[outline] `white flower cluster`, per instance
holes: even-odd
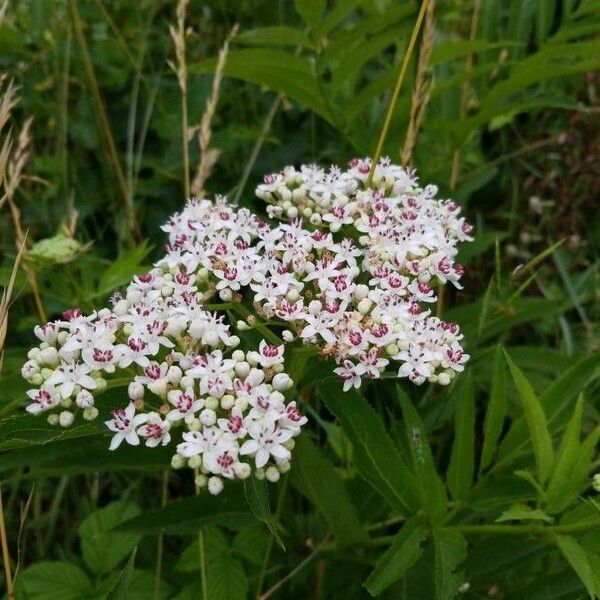
[[[246,478],[252,473],[252,466],[244,458],[252,458],[256,475],[274,481],[288,469],[295,437],[306,421],[293,402],[286,403],[283,393],[293,385],[291,379],[283,370],[283,345],[272,345],[263,340],[256,351],[245,352],[237,348],[240,338],[231,334],[223,317],[203,309],[203,283],[192,269],[155,267],[149,273],[135,277],[124,296],[114,296],[112,310],[105,308],[86,317],[79,309],[67,311],[61,320],[36,327],[34,331],[42,343],[30,351],[21,374],[36,387],[27,392],[31,402],[25,409],[32,414],[49,413],[48,422],[66,427],[72,424],[79,409],[87,421],[98,417],[94,395],[113,383],[128,384],[128,405],[115,410],[106,425],[113,434],[110,449],[115,450],[124,442],[139,446],[141,438],[149,448],[168,444],[177,432],[181,438],[171,464],[177,468],[187,465],[197,470],[196,485],[207,487],[212,494],[221,492],[223,479]]]
[[[458,326],[433,317],[426,306],[436,301],[435,287],[449,281],[458,287],[463,268],[454,262],[459,241],[470,240],[471,226],[459,215],[460,210],[453,202],[436,199],[436,186],[418,187],[415,174],[381,159],[369,183],[370,160],[353,160],[345,172],[334,166],[327,172],[315,166],[287,167],[283,172],[266,176],[265,183],[257,188],[257,196],[271,203],[267,211],[272,218],[282,217],[288,221],[272,227],[245,209],[234,211],[224,199],[192,201],[164,227],[171,237],[163,265],[208,277],[209,285],[225,301],[241,302],[243,292],[272,327],[281,327],[285,342],[298,337],[339,363],[335,371],[344,381],[344,389],[360,386],[362,377],[378,378],[393,360],[395,373],[418,384],[429,381],[447,385],[468,359],[460,344],[462,337]]]

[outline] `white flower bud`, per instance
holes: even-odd
[[[227,394],[222,397],[220,401],[220,405],[223,410],[227,410],[228,411],[232,409],[235,403],[235,397],[231,395]]]
[[[193,389],[194,385],[194,378],[188,375],[184,375],[181,379],[179,383],[182,388],[185,389],[192,387]]]
[[[312,225],[318,226],[322,224],[322,219],[321,215],[317,213],[313,213],[310,218],[310,221]]]
[[[216,420],[216,414],[214,410],[210,409],[205,409],[199,415],[201,423],[206,426],[211,426],[215,424]]]
[[[39,374],[34,375],[30,380],[31,383],[36,386],[41,386],[45,379],[40,372]]]
[[[251,367],[249,363],[245,361],[237,362],[234,369],[237,376],[244,379],[247,377],[250,372]]]
[[[43,363],[48,365],[53,366],[57,365],[59,361],[57,349],[53,347],[47,347],[41,351],[39,356],[39,360]]]
[[[28,359],[33,360],[37,362],[41,351],[38,347],[35,347],[28,351],[27,355]]]
[[[173,287],[166,285],[161,288],[161,297],[166,298],[172,295],[174,291]]]
[[[358,303],[357,307],[358,311],[359,312],[364,315],[366,315],[370,310],[372,305],[372,301],[368,298],[364,298]]]
[[[246,398],[238,397],[235,401],[235,407],[239,409],[241,412],[245,412],[248,406],[248,402]]]
[[[79,408],[84,409],[88,408],[94,405],[94,398],[92,394],[87,390],[83,389],[77,395],[75,400],[76,404]]]
[[[298,215],[298,209],[294,206],[293,206],[288,209],[287,208],[286,214],[288,218],[293,219],[297,217]]]
[[[282,333],[282,337],[285,342],[292,342],[294,338],[294,334],[289,330],[284,330]]]
[[[128,386],[128,395],[130,399],[134,401],[143,399],[145,389],[142,383],[137,381],[132,381]]]
[[[74,414],[69,411],[62,411],[59,416],[59,422],[60,426],[66,428],[71,426],[74,420]]]
[[[241,479],[245,479],[249,477],[251,473],[251,468],[249,464],[245,463],[239,463],[235,469],[235,473],[238,478]]]
[[[240,343],[240,338],[236,335],[232,335],[227,339],[226,344],[227,347],[232,348],[237,347]]]
[[[233,352],[231,356],[232,359],[237,362],[240,362],[245,360],[245,354],[243,351],[238,349]]]
[[[154,381],[152,381],[148,384],[148,388],[151,392],[155,394],[161,398],[166,398],[167,386],[168,382],[166,378],[161,378]]]
[[[291,388],[293,384],[292,379],[285,373],[277,373],[273,378],[272,383],[273,389],[280,392],[285,391]]]
[[[127,300],[125,299],[121,299],[114,305],[113,310],[114,314],[119,317],[121,317],[127,314],[129,308],[129,304]]]
[[[211,331],[205,331],[202,337],[202,341],[205,345],[214,347],[218,345],[220,340],[219,335],[217,331]]]
[[[169,382],[176,385],[180,382],[183,373],[180,367],[175,364],[168,369],[166,377]]]
[[[300,295],[297,289],[291,289],[286,295],[287,300],[291,302],[295,302],[299,299]]]
[[[295,440],[292,438],[284,442],[283,446],[290,451],[295,447]]]
[[[28,360],[21,369],[21,373],[22,377],[30,381],[32,377],[40,373],[40,366],[36,361],[32,360]]]
[[[238,329],[241,331],[245,331],[250,329],[250,327],[246,322],[242,320],[238,320],[236,324],[237,329]]]
[[[219,298],[225,302],[228,302],[232,300],[233,296],[233,291],[229,288],[225,288],[219,291]]]
[[[260,360],[260,356],[257,352],[253,351],[249,351],[251,352],[247,352],[246,357],[248,363],[253,367],[254,367],[258,364]]]
[[[208,481],[208,490],[210,494],[215,495],[220,494],[223,489],[223,482],[219,477],[213,476]]]
[[[279,480],[280,476],[280,471],[274,466],[268,466],[265,472],[265,476],[267,480],[273,483],[277,482]]]
[[[209,273],[208,269],[204,267],[203,267],[198,270],[196,275],[198,281],[205,281],[208,279]]]
[[[451,380],[449,375],[445,372],[443,372],[438,375],[437,379],[437,383],[444,386],[449,384]]]

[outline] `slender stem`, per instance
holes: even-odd
[[[244,168],[242,175],[238,184],[232,202],[237,203],[241,197],[249,177],[258,157],[261,149],[271,128],[273,120],[282,100],[282,95],[278,94],[269,109],[264,121],[259,135],[253,147],[249,158]]]
[[[138,236],[139,231],[132,199],[129,192],[124,172],[121,166],[110,124],[102,98],[87,44],[76,0],[70,0],[70,9],[75,36],[79,46],[84,67],[98,118],[98,122],[101,133],[103,134],[110,162],[117,180],[117,184],[122,195],[128,222],[132,231]]]
[[[416,41],[430,0],[423,0],[402,64],[388,108],[373,158],[369,175],[367,181],[367,185],[370,184],[377,164],[382,152],[384,143],[388,133],[395,107],[403,81],[405,77],[410,59],[414,50]]]
[[[2,555],[4,566],[6,587],[7,591],[7,598],[10,600],[14,600],[15,597],[14,592],[12,575],[11,570],[11,560],[8,547],[8,543],[4,517],[4,510],[2,500],[1,487],[0,490],[0,540],[2,548]]]
[[[460,149],[457,148],[454,152],[452,166],[450,182],[450,189],[454,190],[457,186],[460,170]],[[480,12],[480,0],[475,0],[472,14],[469,41],[474,41],[477,30]],[[463,120],[467,113],[468,87],[468,82],[466,79],[461,89],[460,106],[460,119]],[[473,65],[473,53],[469,52],[466,57],[465,72],[471,72]]]
[[[162,564],[164,541],[164,530],[161,530],[158,535],[155,573],[154,592],[154,599],[159,600],[160,596],[160,592],[162,568]],[[168,495],[168,483],[169,471],[165,470],[162,474],[161,501],[161,507],[166,506]]]
[[[208,600],[207,585],[207,575],[206,560],[204,538],[202,527],[200,527],[198,535],[199,563],[201,574],[202,600]],[[199,495],[202,489],[195,483],[195,494]],[[199,469],[194,469],[195,480],[199,474]]]
[[[183,163],[183,182],[184,192],[186,200],[190,197],[190,166],[188,140],[188,117],[187,94],[187,85],[186,88],[181,90],[182,131],[182,141]]]
[[[262,589],[272,550],[274,541],[273,535],[270,535],[268,541],[258,581],[257,588],[256,599],[260,600]],[[283,506],[283,502],[287,489],[289,476],[286,474],[283,479],[280,490],[275,515],[275,521],[279,521]]]

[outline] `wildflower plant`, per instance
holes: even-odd
[[[165,256],[147,273],[134,277],[123,294],[115,293],[110,307],[85,315],[78,309],[67,310],[61,319],[34,328],[41,345],[31,350],[21,373],[32,385],[27,412],[46,415],[50,423],[69,428],[79,413],[87,421],[99,416],[94,397],[118,377],[128,380],[127,396],[105,424],[113,435],[109,448],[114,451],[123,443],[153,447],[177,440],[171,466],[195,469],[197,485],[219,494],[225,479],[244,479],[253,473],[274,482],[289,468],[294,439],[306,422],[295,402],[284,395],[294,384],[284,367],[285,345],[307,345],[323,356],[332,356],[339,366],[333,371],[344,380],[344,390],[360,386],[363,377],[378,378],[386,371],[419,384],[429,381],[447,385],[468,359],[461,347],[459,327],[434,317],[428,308],[436,299],[434,288],[449,281],[458,287],[463,268],[454,262],[457,242],[470,239],[471,228],[453,202],[437,200],[435,186],[419,187],[416,174],[382,159],[369,179],[370,159],[351,161],[345,171],[333,166],[327,171],[312,165],[268,175],[255,193],[269,203],[267,213],[271,219],[281,219],[270,224],[247,209],[233,207],[225,197],[191,200],[162,227],[169,237]],[[245,299],[257,310],[233,326],[210,305],[216,295],[224,304],[211,305],[220,310]],[[240,337],[232,331],[250,329],[259,319],[267,329],[270,340],[261,340],[257,348],[240,349]]]

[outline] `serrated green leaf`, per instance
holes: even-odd
[[[442,517],[446,512],[447,497],[445,487],[436,469],[427,438],[427,434],[417,411],[408,397],[397,387],[398,394],[400,401],[404,418],[406,433],[414,470],[420,485],[423,505],[432,518],[436,520]]]
[[[448,487],[454,499],[464,499],[472,485],[474,472],[474,455],[475,399],[472,378],[470,372],[462,376],[462,380],[457,383],[453,391],[458,397],[456,405],[454,424],[454,439],[447,474]]]
[[[209,600],[245,600],[248,592],[248,582],[243,567],[237,560],[226,554],[217,558],[208,571],[207,578],[207,593]]]
[[[546,482],[552,467],[554,456],[554,451],[544,411],[531,385],[522,372],[505,351],[505,356],[521,399],[525,418],[528,426],[532,441],[538,477],[541,483]]]
[[[304,489],[308,490],[309,497],[322,514],[331,527],[338,546],[342,547],[354,543],[359,543],[368,537],[358,517],[358,514],[348,495],[343,483],[332,465],[320,452],[316,445],[306,436],[302,435],[298,440],[294,449],[294,474],[298,473],[302,480]]]
[[[409,569],[414,565],[423,553],[422,543],[428,535],[428,530],[423,524],[416,520],[412,520],[405,523],[401,530],[394,539],[390,547],[378,561],[373,571],[364,584],[371,595],[375,596],[404,576]]]
[[[419,510],[421,502],[418,484],[415,477],[410,471],[399,451],[390,438],[382,422],[363,397],[356,390],[342,391],[341,381],[332,378],[321,383],[317,388],[319,394],[329,409],[339,420],[353,447],[353,457],[358,473],[368,482],[386,499],[388,503],[402,515],[407,516]]]
[[[313,68],[308,60],[288,52],[272,49],[262,49],[249,48],[229,51],[224,69],[225,75],[267,87],[286,95],[291,99],[299,102],[328,121],[332,122],[332,117],[321,94]],[[216,67],[216,59],[204,61],[198,65],[190,65],[190,73],[212,73]]]
[[[271,512],[267,484],[265,480],[260,480],[254,476],[244,480],[244,491],[247,502],[254,516],[266,525],[277,543],[285,551],[285,547],[279,535],[277,528],[277,524]]]
[[[129,600],[130,596],[129,589],[133,578],[134,570],[134,565],[137,548],[134,548],[126,565],[105,597],[105,600]]]
[[[93,512],[84,519],[79,528],[79,532],[83,557],[90,570],[95,573],[102,574],[109,572],[119,565],[132,551],[139,542],[140,536],[134,533],[123,533],[112,530],[125,521],[134,517],[141,512],[135,504],[124,501],[117,501]]]
[[[268,543],[269,535],[261,523],[257,522],[253,522],[239,531],[235,537],[233,542],[232,549],[235,554],[256,566],[261,566],[263,562]]]
[[[484,440],[480,463],[480,472],[484,470],[491,462],[496,450],[497,443],[501,434],[506,413],[507,404],[506,393],[506,379],[502,347],[498,345],[495,352],[494,357],[492,381],[489,401],[487,406],[484,424]]]
[[[460,585],[464,582],[464,577],[462,571],[456,571],[467,556],[467,543],[464,537],[459,533],[446,530],[434,530],[433,535],[435,562],[435,588],[437,600],[450,600],[456,597],[458,593]]]
[[[29,566],[19,574],[16,583],[17,598],[25,598],[29,600],[88,600],[93,597],[94,591],[91,583],[86,574],[77,566],[69,562],[53,561],[42,561]]]

